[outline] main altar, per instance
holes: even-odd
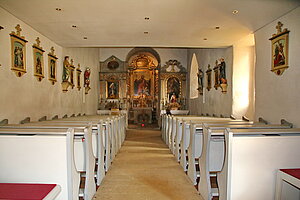
[[[122,113],[126,113],[128,118],[128,123],[141,124],[149,124],[159,122],[159,118],[162,110],[170,109],[171,110],[186,110],[186,69],[176,60],[169,60],[162,66],[159,54],[153,48],[134,48],[128,53],[125,62],[113,55],[102,62],[100,62],[100,71],[99,75],[100,83],[98,114],[111,113],[116,113],[116,109]]]

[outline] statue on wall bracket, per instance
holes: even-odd
[[[215,65],[214,69],[213,67],[215,80],[215,81],[214,87],[217,91],[218,87],[220,87],[220,73],[219,73],[220,71],[218,63],[218,60],[216,60]]]
[[[88,93],[91,88],[90,87],[90,76],[91,72],[90,68],[87,67],[85,70],[84,75],[84,82],[85,94],[89,94]]]
[[[208,64],[208,68],[206,72],[207,80],[206,78],[207,82],[207,87],[206,87],[209,92],[210,90],[212,86],[211,87],[212,83],[212,79],[211,81],[212,77],[211,79],[212,69],[210,68],[210,64]]]
[[[63,64],[63,69],[62,80],[62,84],[63,92],[67,92],[68,91],[68,87],[72,85],[71,84],[69,80],[70,78],[70,67],[69,56],[65,56],[65,58]]]
[[[75,85],[74,82],[74,75],[75,67],[73,63],[74,63],[73,59],[71,59],[71,62],[69,66],[69,71],[70,75],[69,73],[70,77],[70,85],[72,88],[73,89]]]
[[[227,93],[227,85],[228,87],[226,76],[226,64],[224,58],[221,58],[219,59],[220,63],[218,66],[219,70],[219,80],[220,86],[222,90],[223,95],[224,94]]]
[[[203,82],[203,77],[204,79],[203,75],[204,77],[203,72],[202,70],[199,66],[197,75],[198,79],[198,86],[197,90],[198,90],[200,95],[203,95],[203,85],[204,87]]]
[[[22,37],[21,34],[22,29],[21,29],[19,24],[17,24],[16,28],[15,26],[16,32],[12,31],[10,34],[11,40],[11,51],[12,63],[11,70],[13,70],[19,78],[20,77],[26,73],[26,43],[28,42],[23,35]]]
[[[286,27],[282,32],[282,28],[283,24],[280,22],[278,22],[276,27],[277,31],[277,33],[272,35],[272,37],[268,40],[271,40],[272,47],[271,58],[272,65],[271,67],[271,71],[275,73],[277,75],[282,75],[284,71],[288,68],[288,50],[289,36],[289,32],[290,32]]]
[[[82,72],[80,68],[80,64],[78,64],[78,66],[76,70],[77,84],[77,88],[79,92],[81,88],[81,74]]]

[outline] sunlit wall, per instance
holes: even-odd
[[[253,120],[254,116],[254,94],[255,90],[254,85],[255,51],[255,47],[254,36],[255,35],[251,34],[244,38],[233,45],[233,88],[233,93],[232,114],[239,118],[245,116],[252,120]]]

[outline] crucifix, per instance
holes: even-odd
[[[40,43],[41,43],[39,39],[39,38],[38,36],[36,40],[37,46],[38,47],[40,47]]]
[[[276,27],[277,31],[277,35],[278,34],[282,32],[282,28],[283,24],[279,21]]]
[[[20,36],[20,32],[23,30],[21,29],[19,24],[17,24],[17,26],[15,28],[17,32],[16,31],[16,35]]]

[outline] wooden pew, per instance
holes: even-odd
[[[182,126],[181,136],[181,138],[179,134],[178,138],[178,142],[175,143],[180,143],[180,146],[176,145],[176,153],[177,151],[179,153],[179,149],[178,151],[177,148],[180,149],[180,155],[179,155],[180,159],[180,164],[185,172],[187,171],[188,155],[188,148],[190,147],[190,151],[191,155],[194,155],[195,147],[190,145],[191,138],[190,137],[191,133],[190,130],[190,126],[193,121],[196,122],[198,121],[198,123],[204,122],[204,120],[191,120],[187,118],[185,118],[178,121],[178,127],[180,127],[176,130],[181,130],[180,126]],[[216,121],[217,124],[219,122],[217,121],[227,122],[238,123],[242,123],[242,121],[238,120],[233,120],[229,118],[219,118],[221,119],[216,118],[212,118],[211,122]],[[204,118],[206,122],[208,122],[210,118]],[[191,163],[194,163],[194,159],[190,158],[192,160]],[[194,145],[194,142],[191,144]],[[194,140],[194,138],[193,137],[193,142]]]
[[[283,125],[268,125],[264,124],[242,125],[230,125],[226,124],[222,125],[215,125],[202,123],[202,127],[203,131],[202,138],[203,136],[202,147],[202,152],[199,158],[200,177],[200,181],[198,187],[199,192],[205,199],[209,199],[213,197],[219,195],[217,188],[212,189],[210,179],[212,172],[215,176],[219,172],[220,172],[224,162],[225,147],[224,138],[224,130],[227,128],[232,128],[236,130],[240,129],[244,129],[249,132],[256,129],[282,129],[285,131],[291,127]]]
[[[75,156],[76,154],[75,161],[76,165],[79,172],[84,173],[85,177],[85,187],[84,191],[80,191],[80,195],[86,198],[88,198],[95,193],[94,189],[95,183],[94,179],[95,173],[94,175],[95,163],[95,158],[92,145],[92,127],[89,123],[79,124],[57,124],[59,123],[50,124],[46,122],[41,122],[37,123],[30,123],[23,125],[9,125],[0,127],[0,130],[6,130],[13,129],[21,131],[28,131],[26,132],[44,129],[51,129],[74,128],[76,131],[76,136],[79,136],[85,140],[75,140],[74,147],[75,145],[74,152]],[[81,133],[77,133],[77,130],[82,130]]]
[[[243,199],[248,200],[256,199],[273,200],[275,197],[275,191],[276,173],[279,168],[294,168],[300,166],[300,160],[298,159],[300,156],[300,129],[260,130],[244,130],[226,129],[225,132],[226,151],[225,156],[224,166],[218,178],[220,196],[220,200],[226,199],[231,200]]]
[[[38,127],[51,128],[72,127],[81,127],[90,124],[92,127],[92,141],[93,155],[97,158],[96,179],[96,183],[98,187],[101,183],[105,175],[105,141],[108,136],[106,132],[107,130],[107,124],[102,121],[85,120],[77,121],[79,120],[55,120],[53,121],[49,121],[38,123],[32,123],[27,127]],[[81,162],[81,165],[78,166],[79,171],[86,171],[84,163]],[[82,152],[75,152],[77,153],[82,155]],[[111,162],[110,158],[107,162]],[[110,148],[108,151],[110,152]],[[76,148],[79,149],[81,148]]]
[[[183,130],[183,122],[185,121],[192,122],[190,121],[201,122],[210,122],[217,121],[215,122],[222,121],[226,122],[229,121],[234,121],[229,118],[225,118],[203,117],[177,117],[176,120],[176,127],[174,131],[173,130],[174,140],[173,150],[172,150],[174,155],[177,162],[181,162],[180,161],[181,154],[180,156],[181,149],[180,148],[181,142],[183,139],[183,131],[187,131],[185,130],[187,129]],[[237,122],[239,122],[239,120],[234,120]],[[185,136],[189,134],[189,133],[185,134],[184,134]]]
[[[300,199],[300,168],[290,168],[288,169],[278,169],[276,179],[275,200],[288,199]]]
[[[195,186],[198,184],[197,178],[202,177],[197,169],[199,165],[199,159],[202,154],[203,150],[203,124],[209,125],[212,126],[230,126],[243,127],[252,126],[254,122],[239,121],[235,120],[229,121],[223,120],[225,121],[191,121],[190,124],[190,140],[187,152],[188,160],[188,168],[187,172],[188,176]],[[225,118],[221,118],[219,119],[223,119]]]
[[[183,116],[175,116],[175,115],[170,117],[169,132],[167,135],[169,143],[168,144],[169,147],[172,153],[174,154],[175,150],[175,139],[177,130],[177,119],[191,119],[189,120],[198,119],[202,119],[206,118],[208,119],[209,117],[192,116],[185,115]]]
[[[103,179],[106,171],[108,171],[109,168],[113,159],[112,155],[115,151],[116,146],[115,142],[115,135],[112,131],[112,126],[114,126],[115,121],[107,117],[100,116],[84,116],[86,117],[81,117],[67,118],[56,120],[45,121],[37,123],[30,123],[27,128],[38,127],[42,126],[44,128],[50,128],[73,127],[80,127],[90,123],[92,124],[93,134],[93,143],[94,155],[98,158],[97,175],[97,185],[99,186]],[[99,122],[99,119],[104,119],[108,120],[108,123],[103,123],[102,125],[103,131],[100,130],[101,126],[98,126]],[[79,171],[85,171],[85,166],[81,164],[79,167]],[[96,145],[95,141],[98,141]],[[81,152],[76,152],[79,153]]]
[[[121,114],[121,115],[110,116],[100,115],[86,116],[71,118],[65,119],[61,119],[58,121],[82,121],[86,120],[98,122],[96,121],[100,119],[106,120],[105,125],[107,126],[105,130],[106,137],[105,146],[106,157],[105,168],[106,172],[108,170],[110,166],[112,161],[125,139],[126,135],[126,115]]]
[[[1,182],[14,183],[22,183],[26,182],[39,183],[53,183],[61,186],[61,192],[56,199],[63,200],[73,200],[79,198],[79,187],[80,175],[76,168],[74,154],[74,140],[78,140],[76,136],[84,134],[88,137],[87,130],[70,128],[66,129],[7,129],[2,128],[0,131],[0,157],[2,161],[0,167],[0,178]]]

